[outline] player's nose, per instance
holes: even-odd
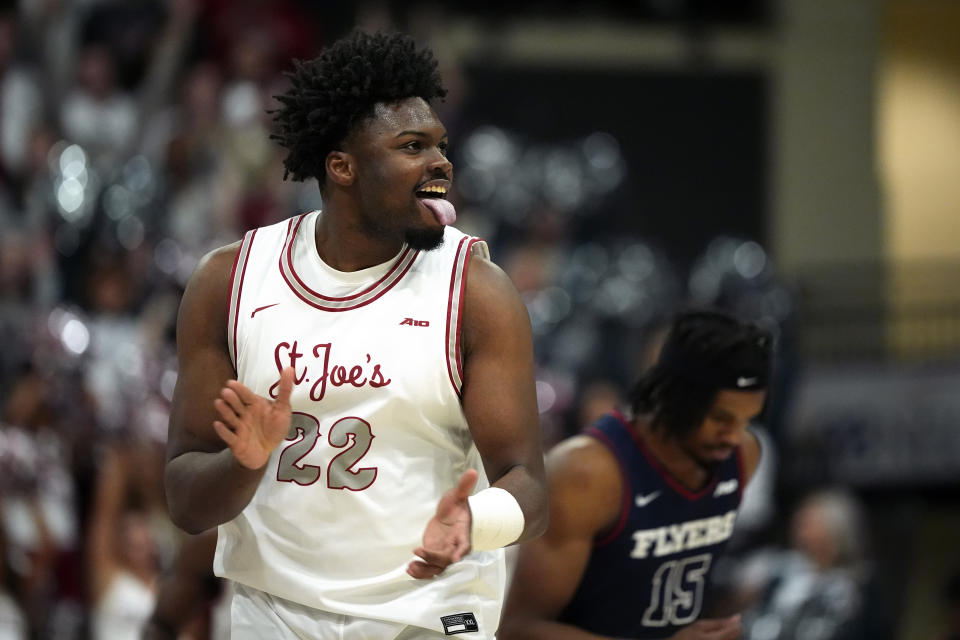
[[[720,434],[719,443],[721,446],[734,448],[740,445],[743,439],[743,435],[746,429],[736,429]]]
[[[433,175],[437,175],[441,174],[449,178],[452,176],[453,163],[437,148],[433,152],[431,155],[428,167],[429,172]]]

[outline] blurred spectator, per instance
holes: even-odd
[[[90,44],[79,52],[76,74],[76,84],[69,92],[60,108],[60,121],[64,132],[69,139],[87,149],[92,155],[95,165],[107,169],[122,160],[121,154],[133,141],[138,123],[136,104],[133,98],[117,84],[114,58],[106,47],[100,44]]]
[[[256,39],[269,45],[265,62],[274,67],[281,61],[313,58],[324,43],[318,36],[320,21],[311,19],[303,3],[290,0],[204,0],[204,18],[209,47],[215,57],[220,57],[224,63],[235,54],[234,47],[240,42],[248,38],[255,31],[259,33]]]
[[[220,98],[222,79],[219,69],[212,63],[203,61],[188,70],[179,94],[179,101],[168,115],[172,134],[165,147],[162,165],[167,177],[167,213],[164,217],[163,231],[184,247],[200,255],[206,251],[205,244],[218,235],[220,229],[229,228],[229,221],[222,219],[227,213],[224,201],[224,189],[220,186],[225,152],[226,132],[220,118]]]
[[[89,268],[85,298],[89,307],[87,322],[90,339],[84,363],[84,384],[95,400],[100,438],[106,440],[118,439],[127,444],[123,452],[124,478],[128,491],[135,493],[140,517],[149,528],[161,560],[169,561],[179,541],[177,531],[167,515],[162,480],[166,428],[169,412],[168,401],[162,394],[165,372],[164,363],[170,356],[169,336],[163,329],[163,323],[171,321],[165,308],[169,301],[159,292],[144,305],[141,301],[145,278],[129,255],[113,257],[101,255]]]
[[[86,276],[86,296],[90,314],[88,323],[90,340],[85,369],[85,383],[97,400],[99,426],[113,432],[127,427],[136,405],[143,399],[145,358],[147,347],[138,319],[134,312],[137,293],[137,281],[123,258],[104,258],[101,253],[98,261],[88,267],[89,271]]]
[[[9,187],[19,181],[27,161],[30,136],[42,116],[41,94],[32,72],[17,60],[18,46],[18,26],[16,16],[8,9],[0,8],[0,197],[16,198],[16,192]]]
[[[0,495],[2,499],[2,523],[10,564],[29,626],[36,633],[44,634],[55,621],[56,608],[62,585],[58,583],[57,564],[77,543],[77,526],[75,510],[76,490],[70,471],[69,447],[55,427],[52,408],[47,395],[47,382],[31,367],[25,367],[15,380],[6,401],[0,426]]]
[[[792,549],[787,551],[758,553],[745,569],[742,584],[748,599],[754,602],[743,614],[744,640],[831,640],[874,639],[885,637],[883,627],[870,603],[871,572],[866,552],[868,540],[860,504],[850,493],[839,490],[825,490],[808,495],[794,512],[791,523]]]
[[[15,597],[10,588],[10,577],[7,562],[7,547],[3,527],[0,527],[0,637],[4,640],[27,640],[27,634],[26,619]],[[0,512],[2,509],[2,496],[0,496]]]
[[[96,640],[139,640],[143,627],[154,607],[159,569],[157,549],[146,512],[130,498],[130,492],[138,460],[128,451],[112,447],[106,453],[100,466],[87,536],[87,560],[91,611],[91,639]]]
[[[64,41],[47,54],[47,64],[67,90],[59,105],[58,118],[65,136],[90,152],[95,167],[107,175],[147,143],[155,114],[161,108],[177,78],[196,17],[195,0],[168,0],[164,2],[144,2],[135,7],[127,3],[104,1],[82,8],[75,6],[59,6],[53,11]],[[50,88],[52,95],[58,95],[65,88],[58,86]],[[47,28],[48,37],[54,37],[55,27]]]

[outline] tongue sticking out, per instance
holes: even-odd
[[[443,225],[450,225],[456,220],[456,212],[454,207],[450,202],[445,199],[439,198],[422,198],[421,201],[427,208],[431,210],[438,222]]]

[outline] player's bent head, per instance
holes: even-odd
[[[325,164],[328,153],[340,148],[347,136],[374,114],[375,104],[392,103],[408,98],[418,97],[428,101],[446,96],[433,52],[428,48],[418,49],[413,39],[403,34],[369,34],[357,31],[326,48],[315,58],[309,61],[294,61],[294,71],[289,74],[290,87],[284,94],[276,96],[282,107],[273,112],[278,131],[271,136],[289,151],[284,161],[285,175],[299,181],[316,177],[323,191],[326,172]]]
[[[756,325],[741,321],[729,314],[720,311],[703,309],[682,311],[673,319],[656,363],[642,376],[631,392],[633,415],[648,415],[654,428],[661,430],[672,437],[683,438],[698,428],[704,420],[718,392],[727,389],[742,391],[762,391],[766,389],[771,373],[773,340],[770,333]]]

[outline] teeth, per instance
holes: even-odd
[[[432,193],[445,194],[447,190],[443,187],[439,186],[427,186],[420,190],[423,192]]]

